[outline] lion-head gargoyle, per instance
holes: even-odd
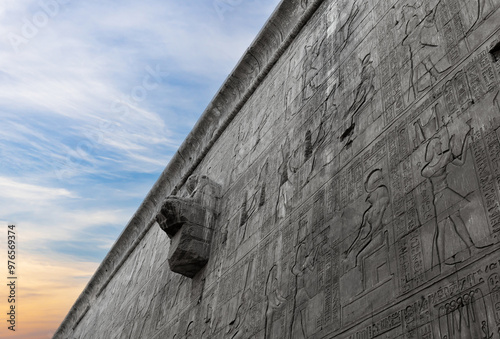
[[[203,267],[208,261],[209,257],[211,241],[217,214],[218,200],[220,193],[220,186],[204,175],[198,176],[194,175],[189,177],[185,185],[185,192],[180,196],[168,196],[156,217],[156,220],[161,228],[171,239],[168,259],[170,268],[174,272],[193,278]]]

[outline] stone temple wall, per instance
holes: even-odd
[[[55,335],[59,338],[341,338],[500,339],[500,0],[284,0],[228,79],[111,250]]]

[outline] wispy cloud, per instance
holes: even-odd
[[[233,1],[222,18],[214,6],[214,0],[163,1],[159,0],[132,1],[4,0],[0,8],[0,203],[0,226],[15,222],[18,226],[20,247],[24,264],[24,303],[33,309],[53,298],[50,289],[64,292],[50,310],[45,306],[28,317],[34,332],[16,333],[17,338],[48,337],[44,329],[56,327],[117,237],[235,64],[278,2],[274,0]],[[35,320],[50,313],[50,326]]]
[[[68,198],[75,197],[72,193],[63,188],[53,188],[34,185],[24,183],[8,178],[0,177],[0,190],[5,198],[11,201],[15,201],[21,203],[30,203],[38,205],[46,205],[51,203],[51,201],[63,197]]]

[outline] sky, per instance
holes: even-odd
[[[51,338],[53,334],[129,220],[208,104],[277,5],[279,0],[164,0],[122,1],[30,0],[0,0],[0,263],[0,315],[0,338]],[[16,322],[14,331],[8,330],[9,294],[7,262],[8,225],[15,225]]]

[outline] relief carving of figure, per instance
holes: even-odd
[[[238,168],[239,164],[245,156],[246,151],[247,151],[245,147],[247,143],[250,131],[246,129],[242,126],[240,126],[237,134],[236,141],[233,147],[233,165],[231,168],[229,183],[230,184],[235,181],[240,174]]]
[[[387,245],[387,230],[384,229],[384,224],[383,219],[390,202],[390,197],[388,188],[383,182],[383,175],[381,169],[374,169],[368,176],[365,182],[365,190],[368,194],[366,200],[370,205],[365,211],[355,239],[344,253],[344,258],[347,262],[349,267],[355,267],[363,263],[363,258],[372,253],[385,244]],[[362,266],[360,271],[365,272]]]
[[[312,158],[309,165],[310,167],[308,175],[303,184],[304,187],[311,179],[314,175],[320,162],[320,156],[322,147],[328,143],[333,135],[332,130],[332,117],[337,112],[329,107],[328,102],[335,96],[336,86],[334,86],[327,98],[319,110],[321,110],[321,115],[319,124],[313,131],[309,130],[306,133],[304,159],[306,161],[310,158]]]
[[[273,323],[275,314],[280,308],[284,307],[286,300],[282,295],[279,287],[278,272],[278,266],[274,265],[269,272],[266,285],[266,292],[267,300],[265,316],[265,334],[264,339],[273,338],[272,331]]]
[[[253,293],[251,289],[246,289],[242,294],[240,303],[235,313],[234,318],[230,321],[228,329],[225,337],[229,339],[243,339],[251,337],[251,324],[249,320],[249,312],[252,305],[253,297]]]
[[[278,197],[276,202],[275,213],[275,221],[285,218],[288,212],[290,202],[293,195],[294,189],[293,185],[290,179],[290,175],[292,171],[290,164],[291,159],[290,144],[288,137],[287,136],[285,142],[280,148],[281,157],[282,161],[278,169],[279,181],[279,188]]]
[[[436,14],[437,6],[432,9],[425,8],[425,16],[420,15],[422,5],[415,1],[414,5],[404,5],[402,9],[402,20],[405,37],[403,38],[402,45],[408,48],[410,56],[410,70],[408,100],[410,102],[417,97],[419,93],[430,87],[438,78],[440,73],[446,70],[438,71],[436,64],[433,60],[440,60],[444,53],[435,53],[440,50],[438,31],[436,24]],[[409,97],[413,94],[413,98]]]
[[[195,325],[194,321],[190,321],[186,329],[186,331],[184,337],[186,339],[196,338],[195,337],[195,333],[194,335],[195,329]]]
[[[428,143],[426,148],[425,157],[426,164],[421,171],[422,176],[429,179],[432,187],[433,195],[433,203],[436,217],[435,226],[436,227],[433,242],[433,252],[436,251],[438,263],[442,269],[442,264],[454,264],[462,261],[475,254],[479,249],[490,245],[491,243],[480,244],[474,243],[461,215],[460,210],[469,203],[469,199],[456,191],[449,186],[447,181],[449,165],[462,166],[465,164],[468,145],[472,131],[469,120],[469,129],[465,136],[461,146],[460,154],[454,154],[451,148],[455,142],[455,134],[448,138],[448,133],[446,128],[446,134],[448,145],[444,147],[439,136],[433,137]],[[457,249],[451,249],[450,255],[446,256],[446,245],[451,243],[449,239],[453,236],[458,236],[467,247],[467,254],[462,251],[457,253]],[[445,230],[450,228],[446,227],[450,222],[452,234],[446,234]]]
[[[365,103],[372,98],[374,90],[374,86],[375,70],[372,64],[371,55],[370,53],[363,58],[361,62],[360,81],[356,91],[355,97],[351,105],[344,115],[344,119],[350,118],[351,122],[354,122],[354,117]]]
[[[315,295],[315,280],[313,276],[315,272],[315,266],[318,249],[313,248],[312,242],[307,240],[307,238],[299,244],[296,253],[295,262],[292,268],[292,273],[295,277],[295,289],[293,313],[291,327],[291,338],[307,338],[312,334],[309,328],[312,322],[309,316],[307,305],[308,301]]]
[[[359,115],[361,108],[372,99],[375,90],[374,88],[375,70],[372,64],[371,55],[369,52],[361,61],[360,81],[356,91],[355,96],[352,104],[344,114],[343,118],[349,127],[346,129],[341,137],[342,140],[353,133],[355,124],[357,120],[357,115]]]
[[[305,57],[303,67],[303,100],[307,100],[309,98],[313,95],[320,84],[315,78],[319,70],[323,65],[321,61],[321,53],[323,45],[326,40],[326,36],[317,41],[316,40],[312,46],[305,46]]]
[[[487,15],[487,13],[485,13],[486,0],[476,0],[474,1],[470,1],[470,5],[473,5],[475,8],[471,11],[476,11],[476,14],[473,22],[470,28],[466,34],[473,30],[480,24],[481,20],[485,19]],[[469,2],[467,2],[467,5],[469,5]]]
[[[344,8],[342,7],[339,14],[340,15],[338,32],[335,37],[338,53],[340,53],[347,45],[354,29],[354,23],[360,14],[364,9],[365,4],[359,5],[357,0],[353,3],[349,12]],[[347,17],[344,15],[347,14]]]

